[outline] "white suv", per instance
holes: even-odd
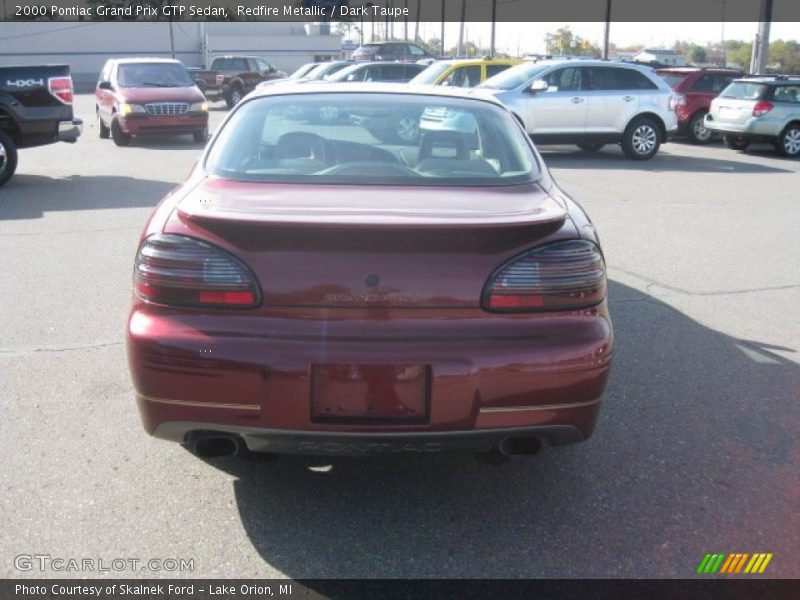
[[[610,143],[619,143],[628,158],[639,160],[650,159],[657,153],[661,143],[678,130],[678,122],[674,107],[674,91],[652,69],[632,64],[595,60],[562,60],[520,64],[489,79],[481,87],[487,89],[511,109],[537,144],[558,143],[574,143],[584,150],[595,151]]]

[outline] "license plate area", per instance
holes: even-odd
[[[429,417],[430,391],[430,369],[429,365],[313,364],[311,370],[311,418],[315,422],[402,424],[425,423]]]

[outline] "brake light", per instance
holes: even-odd
[[[674,112],[678,107],[682,107],[686,105],[686,99],[685,95],[681,94],[675,94],[670,96],[669,106],[669,110]]]
[[[260,300],[258,286],[254,276],[244,264],[228,253],[214,246],[193,238],[170,234],[157,234],[147,238],[142,244],[137,255],[134,272],[134,292],[143,300],[159,304],[179,306],[247,308],[257,306]]]
[[[70,76],[64,77],[56,77],[48,79],[48,88],[50,93],[65,104],[71,105],[73,102],[73,83]]]
[[[772,103],[765,101],[760,101],[755,104],[752,112],[752,116],[757,117],[761,116],[771,111],[774,107]]]
[[[485,310],[503,312],[572,310],[590,307],[602,301],[606,294],[606,279],[604,259],[596,245],[586,240],[569,240],[546,245],[518,256],[495,272],[487,283],[483,297],[483,305]]]
[[[224,74],[217,74],[215,77],[216,85],[219,86],[223,84],[224,80]]]

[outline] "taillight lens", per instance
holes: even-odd
[[[550,244],[522,254],[500,268],[488,281],[483,296],[483,305],[486,310],[511,312],[572,310],[590,307],[602,301],[606,294],[606,279],[604,259],[596,245],[586,240],[571,240]]]
[[[223,250],[194,238],[170,234],[157,234],[147,238],[142,244],[137,255],[134,273],[134,286],[136,294],[145,301],[167,305],[203,307],[248,308],[258,305],[260,299],[255,277],[243,263]]]
[[[752,116],[757,117],[761,116],[771,111],[774,107],[772,103],[764,101],[760,101],[755,104],[752,112]]]
[[[57,98],[62,102],[66,104],[73,104],[73,83],[71,77],[67,76],[68,77],[60,77],[50,78],[48,81],[48,88],[51,94]]]
[[[681,94],[675,94],[670,96],[669,109],[674,112],[678,107],[683,107],[686,103],[686,99],[685,95]]]

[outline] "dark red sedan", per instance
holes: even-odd
[[[160,202],[145,229],[134,265],[134,298],[127,329],[129,364],[145,429],[152,435],[182,443],[203,456],[244,451],[345,455],[468,450],[493,454],[534,454],[544,443],[556,445],[584,440],[593,432],[612,356],[612,329],[607,307],[605,262],[593,226],[582,208],[557,187],[527,136],[508,109],[478,92],[393,85],[292,85],[267,87],[248,97],[229,114],[186,182]],[[316,114],[329,105],[347,114],[416,119],[420,134],[413,142],[390,144],[376,138],[356,119],[329,125],[296,116]]]

